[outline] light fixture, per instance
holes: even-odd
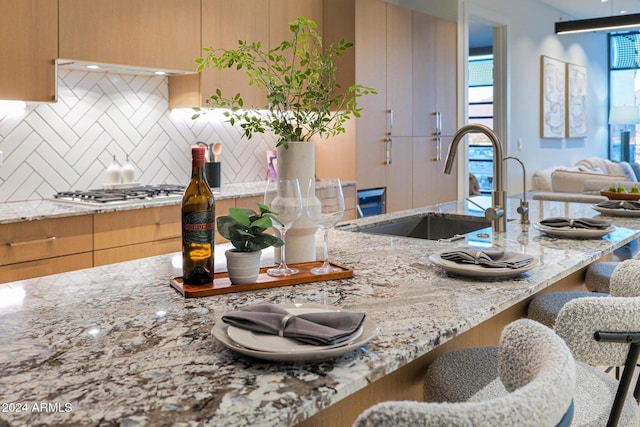
[[[92,65],[87,65],[86,68],[91,69],[93,70],[101,68],[97,65],[91,64]]]
[[[636,27],[640,27],[640,13],[630,14],[614,16],[570,21],[560,21],[555,23],[555,34],[564,34],[584,32],[615,30],[632,28]]]
[[[16,114],[21,112],[26,109],[26,104],[24,101],[10,100],[0,100],[0,115],[7,114]]]
[[[636,106],[632,106],[625,105],[621,106],[612,106],[609,116],[609,125],[618,125],[622,126],[620,136],[621,161],[629,162],[633,160],[630,151],[630,130],[624,127],[630,125],[634,125],[640,123],[640,109]]]

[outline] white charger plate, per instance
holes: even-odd
[[[539,223],[535,223],[532,227],[546,234],[559,237],[576,238],[598,238],[615,231],[615,226],[612,225],[605,229],[591,229],[569,228],[551,227],[543,225]]]
[[[449,260],[442,259],[439,253],[429,256],[429,258],[432,262],[449,273],[456,275],[474,278],[499,278],[514,277],[532,269],[539,263],[539,259],[533,256],[533,261],[528,266],[516,269],[508,268],[504,267],[502,268],[484,267],[480,265],[472,264],[457,263]]]
[[[362,327],[362,332],[357,338],[349,340],[345,343],[331,346],[319,346],[309,345],[310,349],[293,349],[293,351],[287,351],[275,344],[275,351],[270,351],[258,350],[247,347],[235,341],[229,334],[230,326],[226,324],[221,320],[217,321],[212,330],[213,336],[226,347],[239,353],[261,359],[276,361],[302,361],[321,360],[336,357],[345,354],[358,348],[366,344],[378,335],[380,331],[376,324],[365,317]],[[327,305],[313,304],[286,304],[281,306],[292,313],[296,310],[339,311],[339,308]],[[265,341],[273,338],[274,342],[280,341],[281,337],[270,335],[271,338],[265,337]],[[266,344],[273,347],[274,343]]]
[[[590,206],[595,210],[601,213],[612,216],[636,217],[640,217],[640,210],[618,209],[604,208],[596,205]]]
[[[355,341],[362,335],[364,328],[361,326],[356,332],[346,339],[341,342],[329,345],[323,346],[308,344],[289,338],[280,336],[252,331],[229,325],[227,331],[228,336],[234,341],[243,346],[255,350],[271,352],[283,352],[290,353],[314,351],[320,349],[329,349],[347,345]],[[292,307],[287,309],[291,314],[296,315],[331,311],[336,312],[341,311],[338,309],[327,310],[325,307],[320,308],[310,307]]]

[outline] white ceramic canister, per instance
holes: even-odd
[[[107,184],[118,184],[121,182],[122,170],[120,165],[117,161],[114,153],[112,161],[107,168],[106,173]]]

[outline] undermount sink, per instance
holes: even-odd
[[[386,223],[378,225],[367,226],[358,230],[359,232],[407,237],[431,240],[448,239],[458,235],[462,235],[491,226],[491,222],[483,217],[471,216],[451,216],[435,213],[430,213],[418,217],[402,218],[390,223]]]

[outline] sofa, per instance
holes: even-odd
[[[640,163],[616,162],[597,157],[592,157],[579,161],[573,166],[560,165],[534,172],[531,184],[532,198],[539,200],[548,200],[569,201],[589,203],[595,203],[608,199],[600,194],[600,190],[607,190],[612,186],[623,186],[628,192],[635,186],[639,186],[640,170]]]

